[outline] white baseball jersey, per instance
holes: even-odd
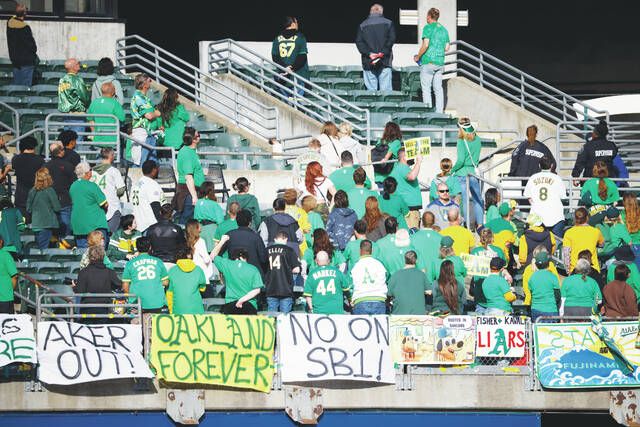
[[[162,206],[165,202],[164,193],[160,185],[153,179],[143,175],[132,188],[131,193],[131,200],[133,207],[133,213],[135,217],[137,225],[137,229],[141,232],[145,231],[149,227],[157,222],[155,215],[151,206],[152,202],[159,202]]]
[[[110,167],[100,174],[97,170],[101,170],[100,165],[93,169],[91,180],[98,185],[105,195],[108,203],[108,209],[106,215],[107,220],[112,218],[116,211],[121,211],[121,204],[120,199],[117,194],[117,190],[124,187],[126,185],[119,170],[114,167]]]
[[[532,200],[531,210],[542,218],[544,226],[551,227],[564,219],[564,209],[562,203],[562,198],[566,197],[567,193],[565,185],[561,178],[553,173],[544,171],[535,174],[530,177],[524,191],[524,196]]]

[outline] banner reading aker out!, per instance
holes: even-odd
[[[241,388],[247,388],[265,392],[270,390],[274,373],[273,357],[274,353],[275,335],[274,319],[263,316],[230,316],[219,314],[206,315],[154,315],[151,351],[151,364],[155,368],[158,378],[169,382],[201,384],[213,384]]]

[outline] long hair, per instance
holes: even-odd
[[[538,131],[538,129],[536,125],[532,125],[526,128],[526,139],[529,145],[533,145],[535,143]]]
[[[232,185],[232,189],[241,194],[244,193],[248,192],[250,183],[246,177],[240,177],[236,179],[236,180]]]
[[[381,140],[386,143],[391,142],[395,140],[402,140],[402,133],[400,129],[399,125],[394,122],[387,122],[385,126]]]
[[[215,185],[213,182],[209,181],[205,181],[198,189],[198,198],[202,199],[206,199],[205,198],[210,200],[217,201],[217,199],[215,193]]]
[[[333,122],[329,121],[323,123],[320,133],[324,134],[330,137],[338,137],[339,130],[337,126]]]
[[[324,251],[328,254],[330,259],[333,259],[334,248],[329,237],[328,233],[323,229],[316,229],[313,233],[313,249],[314,259],[319,251]]]
[[[458,314],[458,306],[457,291],[458,285],[455,273],[453,262],[449,260],[446,260],[442,262],[440,269],[440,274],[438,280],[439,289],[447,305],[450,309],[452,313]]]
[[[185,228],[186,233],[186,243],[189,249],[192,258],[195,250],[195,246],[200,237],[200,223],[196,220],[192,219],[187,221]]]
[[[604,179],[609,176],[608,168],[605,162],[601,161],[596,161],[593,167],[593,176],[599,178],[598,189],[598,196],[603,200],[607,199],[607,195],[608,189],[606,183]]]
[[[365,213],[363,218],[367,224],[367,232],[373,231],[378,225],[379,221],[383,218],[383,215],[379,208],[378,200],[375,197],[371,196],[366,199],[365,204]]]
[[[306,169],[305,176],[305,186],[308,192],[313,195],[316,196],[315,180],[320,177],[324,177],[322,165],[318,161],[313,161],[308,164]]]
[[[584,224],[588,221],[589,217],[588,211],[583,207],[577,208],[574,214],[574,221],[575,225],[580,225]]]
[[[40,191],[50,187],[53,185],[53,181],[48,169],[46,167],[42,167],[36,171],[35,176],[34,188],[36,191]]]
[[[489,188],[485,193],[485,207],[488,211],[489,206],[497,206],[499,201],[500,201],[500,195],[497,189],[495,188]]]
[[[178,100],[178,91],[174,88],[168,88],[164,93],[161,101],[159,105],[158,104],[158,109],[161,113],[163,123],[167,124],[171,119],[173,113],[176,108],[180,104]]]
[[[623,196],[623,202],[626,218],[626,226],[629,232],[633,234],[640,231],[640,207],[637,198],[635,194],[627,192]]]

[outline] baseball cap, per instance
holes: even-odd
[[[499,207],[499,214],[502,216],[506,216],[510,212],[512,208],[510,207],[509,203],[505,202],[503,202]]]
[[[440,246],[443,248],[450,248],[453,246],[454,242],[453,238],[452,238],[449,236],[443,236],[441,240]]]
[[[490,264],[490,268],[493,270],[499,270],[505,267],[506,263],[503,259],[498,257],[495,257],[491,259]]]
[[[620,211],[616,208],[612,206],[610,206],[606,211],[606,217],[609,219],[615,219],[619,217],[620,215]]]
[[[535,213],[530,213],[527,217],[526,222],[531,226],[538,226],[542,225],[543,221],[541,217]]]
[[[544,263],[549,261],[549,255],[547,251],[540,251],[535,257],[536,264],[537,263]]]

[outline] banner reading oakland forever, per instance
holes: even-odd
[[[155,368],[158,378],[169,382],[186,383],[213,384],[241,388],[247,388],[265,392],[270,390],[274,373],[273,361],[275,338],[274,319],[263,316],[230,316],[218,314],[206,315],[156,315],[153,319],[153,326],[151,352],[151,364]]]

